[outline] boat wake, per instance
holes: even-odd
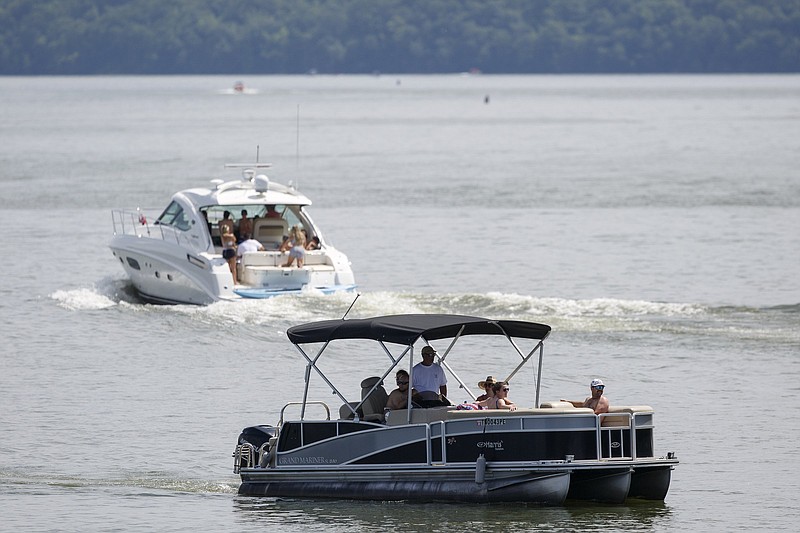
[[[66,309],[78,311],[95,310],[111,308],[123,304],[139,305],[143,303],[137,296],[133,286],[127,278],[117,277],[106,277],[101,280],[91,287],[56,291],[50,294],[50,298]]]
[[[379,291],[363,293],[348,316],[352,318],[407,313],[442,313],[492,317],[540,322],[552,325],[556,333],[566,332],[611,334],[618,333],[648,333],[678,335],[716,336],[746,340],[799,343],[800,333],[796,327],[800,304],[767,307],[713,306],[696,303],[659,302],[608,298],[576,299],[534,296],[514,293],[430,293]],[[106,277],[91,287],[56,291],[49,296],[67,310],[86,311],[114,308],[129,308],[138,312],[165,312],[191,316],[193,320],[214,324],[222,320],[232,323],[267,326],[281,337],[286,328],[300,323],[341,317],[356,297],[353,293],[338,293],[327,296],[311,289],[299,294],[277,296],[273,298],[218,302],[207,306],[178,305],[154,306],[141,301],[127,278]]]
[[[208,494],[237,494],[239,483],[238,479],[234,478],[219,481],[198,479],[178,478],[169,473],[150,472],[138,474],[134,473],[120,478],[88,478],[65,475],[33,476],[21,472],[4,471],[0,473],[0,483],[6,486],[16,486],[21,491],[29,490],[44,486],[55,488],[121,488],[142,489],[151,491]]]

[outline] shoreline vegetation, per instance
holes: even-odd
[[[325,74],[482,72],[489,74],[590,73],[800,73],[800,0],[237,0],[0,0],[0,75],[191,74]]]

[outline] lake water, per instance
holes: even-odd
[[[7,261],[0,266],[0,324],[0,529],[12,531],[324,531],[331,530],[528,531],[692,531],[795,530],[799,519],[800,470],[795,453],[800,431],[800,167],[800,76],[455,76],[259,76],[245,79],[248,94],[233,94],[229,77],[148,77],[0,78],[0,221]],[[284,333],[293,324],[342,316],[353,295],[287,297],[199,307],[142,305],[109,250],[112,208],[163,208],[173,192],[223,176],[223,163],[252,161],[258,155],[276,181],[292,181],[315,201],[311,213],[333,243],[350,255],[362,295],[349,316],[418,312],[445,312],[540,321],[555,328],[545,349],[543,400],[585,396],[590,378],[603,377],[612,404],[650,404],[656,409],[656,451],[674,451],[681,460],[664,504],[533,506],[311,501],[238,497],[231,455],[241,427],[275,423],[285,402],[300,399],[303,365]],[[358,361],[340,361],[338,370],[356,391],[363,372]],[[459,370],[475,383],[493,371],[477,358]],[[513,391],[516,403],[532,405],[534,393],[519,386]]]

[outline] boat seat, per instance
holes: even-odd
[[[429,423],[443,420],[447,417],[447,412],[455,410],[456,406],[441,406],[443,407],[421,408],[415,408],[411,409],[411,424]],[[387,421],[387,425],[403,425],[408,423],[409,409],[399,409],[390,411]],[[479,413],[484,411],[473,411]]]
[[[344,404],[340,406],[339,413],[339,418],[342,420],[350,420],[354,419],[354,416],[352,409],[357,411],[359,418],[363,418],[363,411],[360,409],[355,409],[359,402],[349,402],[349,404]]]
[[[521,408],[513,411],[505,409],[491,409],[474,411],[464,410],[459,410],[448,412],[445,419],[478,418],[484,418],[489,417],[493,418],[504,417],[527,416],[577,415],[582,415],[593,414],[592,410],[588,408],[580,408],[571,407],[567,408]]]
[[[268,249],[277,249],[283,241],[283,236],[288,234],[288,225],[287,221],[281,218],[259,218],[254,221],[253,237],[260,242]]]
[[[380,377],[371,377],[364,379],[361,383],[361,395],[364,402],[362,406],[365,421],[375,421],[384,422],[384,410],[388,401],[388,396]],[[377,387],[373,388],[378,383]]]
[[[622,415],[632,415],[640,413],[646,413],[650,414],[654,412],[653,407],[642,405],[640,406],[610,406],[608,412],[610,416],[602,416],[601,427],[629,427],[631,417]],[[619,413],[620,416],[612,416]]]
[[[253,251],[255,252],[247,252],[242,254],[241,265],[246,267],[253,266],[276,266],[280,264],[281,260],[281,255],[277,253],[273,252]]]
[[[314,265],[330,265],[329,256],[323,252],[315,251],[307,251],[305,255],[304,264],[309,266]]]
[[[644,405],[637,406],[609,406],[609,413],[627,413],[631,414],[640,413],[653,413],[654,409],[650,406]]]
[[[574,406],[571,402],[563,401],[551,401],[547,402],[540,403],[540,408],[574,408]]]
[[[494,418],[524,416],[580,415],[584,416],[593,414],[592,409],[571,407],[555,408],[524,408],[513,411],[501,409],[473,410],[459,410],[454,406],[411,410],[411,424],[429,423],[448,420]],[[408,409],[392,410],[387,421],[387,425],[402,425],[408,423]]]

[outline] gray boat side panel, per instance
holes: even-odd
[[[277,466],[336,464],[345,464],[353,462],[365,456],[373,454],[378,450],[383,451],[390,450],[411,444],[427,441],[427,428],[423,425],[413,426],[383,427],[373,430],[368,430],[345,434],[298,448],[287,452],[277,452]],[[335,421],[322,423],[333,424]]]

